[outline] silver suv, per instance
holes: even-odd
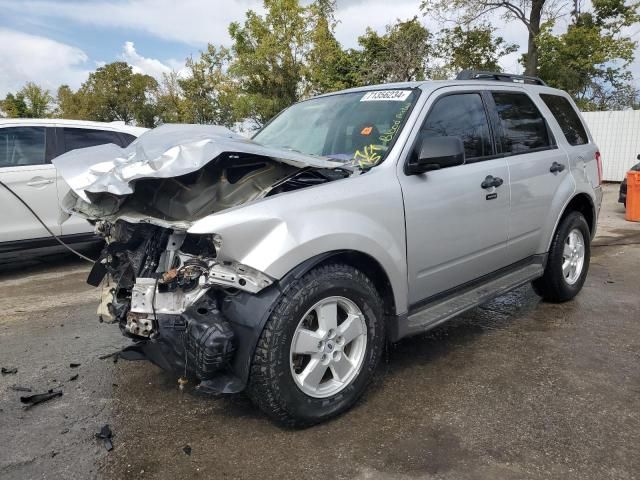
[[[534,78],[481,72],[465,72],[455,81],[402,83],[354,89],[309,99],[286,109],[249,140],[220,127],[169,124],[147,132],[125,150],[112,145],[70,153],[53,161],[73,190],[63,201],[66,210],[95,220],[108,245],[88,278],[92,285],[104,284],[99,314],[120,327],[135,342],[120,354],[129,359],[145,358],[211,394],[246,391],[262,410],[284,424],[301,426],[320,422],[347,410],[361,396],[376,371],[385,343],[428,330],[464,311],[528,282],[542,298],[556,303],[572,299],[585,282],[601,198],[599,152],[570,97]]]

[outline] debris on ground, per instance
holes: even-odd
[[[76,374],[74,375],[68,379],[70,380],[68,381],[74,381],[78,379],[79,375],[80,374]]]
[[[50,390],[45,393],[36,394],[28,396],[24,396],[20,397],[20,401],[25,404],[23,408],[28,409],[38,404],[52,399],[63,395],[61,390]]]
[[[26,387],[17,385],[13,385],[9,387],[12,390],[20,392],[30,392],[33,390],[29,387]]]
[[[183,450],[184,453],[189,456],[191,455],[192,449],[190,445],[185,445],[182,450]]]
[[[17,367],[1,367],[0,372],[1,370],[2,375],[15,374],[16,374],[18,370]]]
[[[113,445],[111,440],[113,435],[109,425],[107,424],[101,428],[100,432],[96,433],[95,437],[103,440],[105,448],[109,451],[113,450]]]
[[[70,368],[76,368],[80,366],[82,364],[78,363],[71,363],[69,364]]]

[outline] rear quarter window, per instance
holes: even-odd
[[[568,143],[573,146],[587,144],[588,140],[587,134],[578,114],[569,101],[564,96],[549,94],[540,94],[540,96],[551,112],[558,123]]]

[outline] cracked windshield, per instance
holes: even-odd
[[[266,126],[254,137],[255,141],[267,146],[284,148],[312,155],[324,156],[366,169],[376,166],[383,161],[394,140],[401,129],[408,112],[418,96],[418,91],[410,89],[396,89],[392,90],[376,90],[335,95],[313,99],[299,103],[287,109]]]

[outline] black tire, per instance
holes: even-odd
[[[537,294],[547,301],[555,303],[565,302],[575,297],[581,290],[586,278],[590,262],[590,230],[584,216],[579,212],[574,211],[566,215],[561,221],[555,232],[548,255],[546,268],[543,276],[531,283]],[[577,228],[582,234],[584,241],[584,262],[579,278],[572,284],[568,283],[564,276],[562,268],[563,262],[563,249],[570,232]]]
[[[247,391],[253,402],[269,416],[285,426],[294,427],[305,427],[321,422],[336,416],[350,408],[364,392],[374,375],[384,348],[385,337],[384,312],[382,299],[370,279],[358,270],[350,266],[339,264],[331,264],[316,268],[305,275],[287,291],[269,318],[259,340],[253,357]],[[319,301],[330,296],[341,296],[349,299],[357,305],[365,317],[367,339],[363,363],[358,375],[342,390],[328,398],[315,398],[304,393],[295,383],[290,366],[290,351],[294,334],[303,315]]]

